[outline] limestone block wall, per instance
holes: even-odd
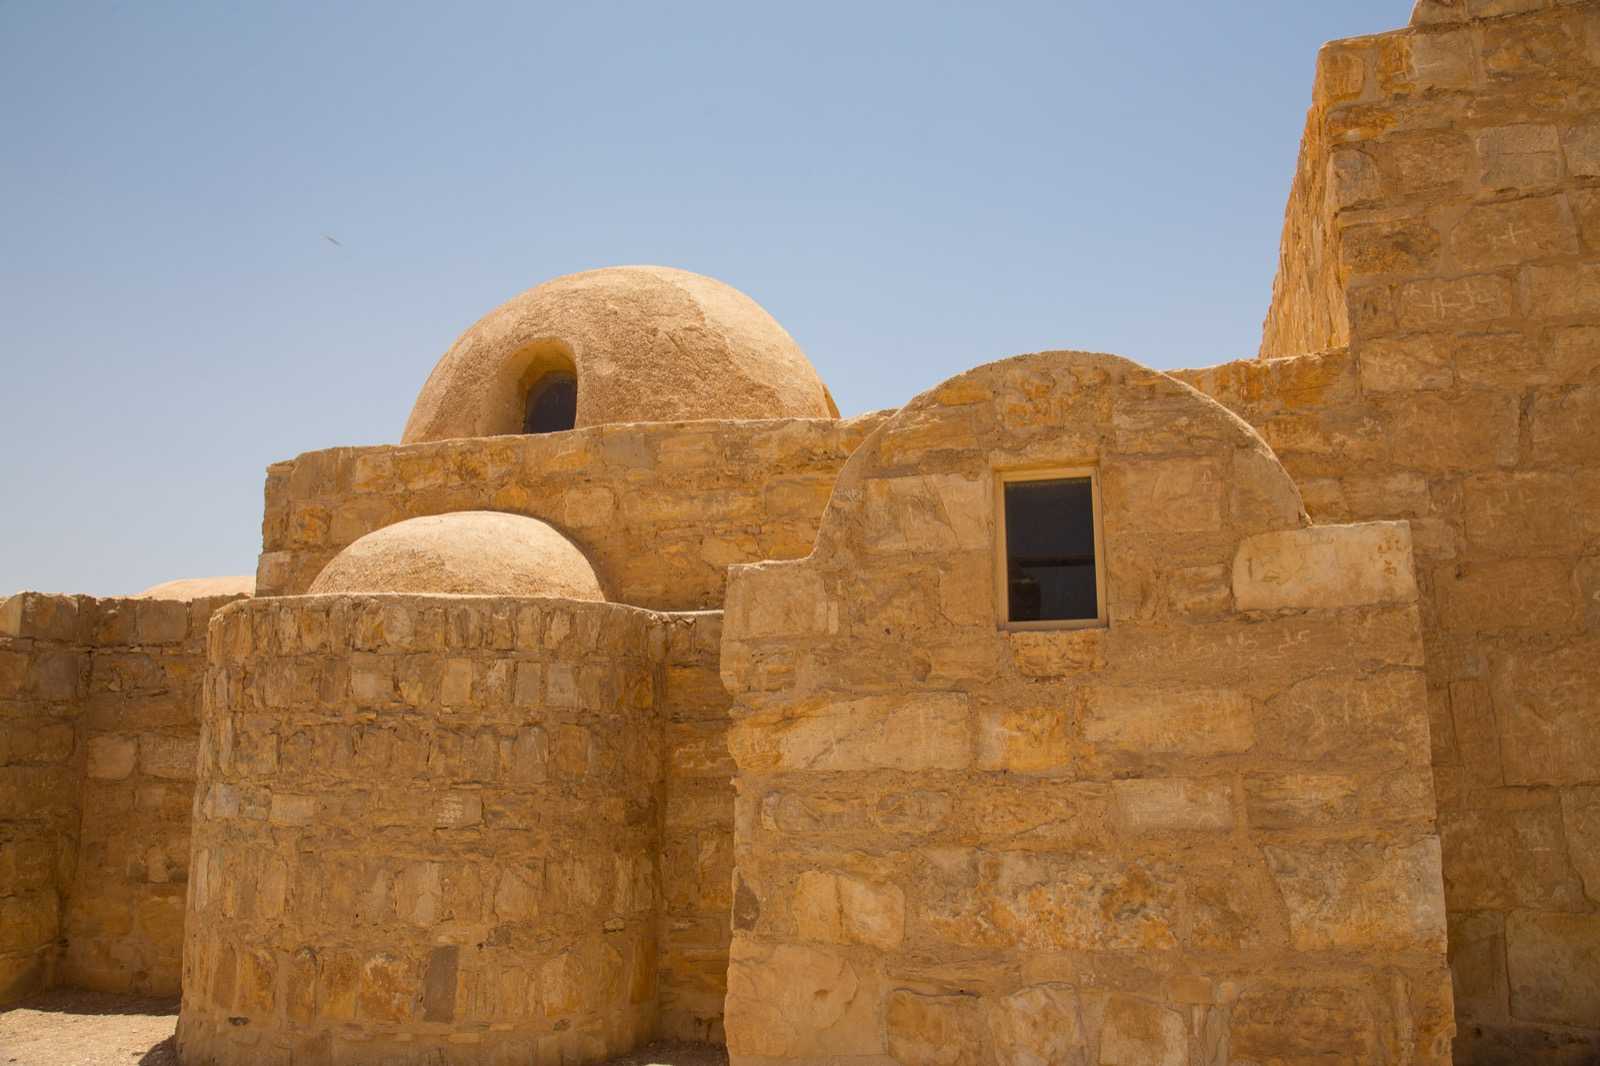
[[[1323,523],[1405,518],[1413,531],[1427,658],[1433,770],[1439,807],[1461,1064],[1502,1062],[1505,1056],[1600,1054],[1600,1005],[1592,961],[1600,943],[1600,681],[1594,669],[1600,654],[1600,472],[1591,461],[1573,463],[1570,450],[1587,446],[1578,436],[1550,451],[1530,447],[1532,419],[1550,388],[1507,380],[1495,385],[1473,383],[1471,346],[1446,349],[1433,387],[1412,392],[1373,388],[1373,363],[1342,350],[1298,359],[1237,363],[1183,375],[1257,425],[1298,480],[1312,518]],[[1519,425],[1508,441],[1474,420],[1474,413],[1504,402]]]
[[[94,618],[95,638],[85,704],[78,720],[84,757],[80,796],[82,813],[76,869],[65,913],[61,982],[72,987],[176,996],[179,990],[185,888],[189,871],[190,829],[208,624],[212,613],[237,597],[218,597],[189,602],[127,599],[80,600],[80,615]]]
[[[627,1050],[655,1029],[664,747],[654,679],[667,635],[651,613],[611,604],[490,598],[385,596],[255,600],[220,613],[212,627],[209,691],[202,740],[179,1041],[185,1063],[575,1062]]]
[[[734,766],[727,744],[731,698],[720,680],[721,612],[669,616],[660,687],[667,757],[666,802],[662,846],[663,890],[660,939],[661,1034],[667,1038],[721,1043],[729,955],[733,865]]]
[[[1318,97],[1285,232],[1285,261],[1262,352],[1300,358],[1234,364],[1180,375],[1256,425],[1300,485],[1311,516],[1323,523],[1407,518],[1415,538],[1458,1021],[1457,1062],[1582,1061],[1600,1050],[1600,674],[1600,306],[1600,3],[1426,1],[1410,30],[1329,44],[1319,59]],[[1294,295],[1292,279],[1338,265],[1307,291],[1341,308],[1344,333],[1323,334],[1293,324],[1314,318],[1317,306]],[[1321,177],[1333,190],[1320,222],[1303,205]],[[1326,341],[1348,339],[1347,345],[1309,356]]]
[[[77,724],[89,672],[88,654],[79,642],[74,600],[18,595],[0,603],[0,1007],[51,985],[59,966],[62,910],[73,878],[79,821],[78,781],[82,762]]]
[[[15,995],[56,984],[110,991],[175,995],[179,987],[184,885],[188,868],[190,815],[208,618],[228,597],[179,602],[23,593],[0,605],[0,704],[5,710],[5,795],[0,807],[0,895],[16,901],[2,928],[10,980],[23,970],[31,976],[13,985]]]
[[[593,563],[611,599],[666,611],[720,608],[729,563],[799,556],[809,551],[834,480],[848,455],[884,416],[878,413],[848,420],[790,419],[773,421],[648,423],[595,427],[558,434],[506,436],[391,447],[341,448],[306,454],[268,469],[258,595],[301,594],[336,552],[367,533],[409,517],[482,508],[524,514],[549,522],[576,543]]]
[[[1406,525],[1307,526],[1295,486],[1249,427],[1171,379],[1110,357],[1050,352],[982,367],[916,399],[866,441],[845,469],[810,558],[734,568],[726,610],[722,673],[735,698],[730,746],[738,766],[732,952],[725,1028],[734,1062],[1141,1063],[1449,1062],[1452,1022],[1421,635]],[[1079,630],[1011,631],[997,624],[994,472],[1040,464],[1096,468],[1101,482],[1109,625]]]

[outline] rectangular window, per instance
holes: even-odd
[[[1004,472],[997,475],[1000,498],[999,546],[1000,597],[1006,625],[1013,628],[1065,628],[1097,625],[1104,622],[1104,580],[1100,546],[1097,480],[1092,470],[1054,470],[1048,471]]]

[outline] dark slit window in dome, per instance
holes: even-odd
[[[529,391],[523,432],[531,434],[565,431],[575,427],[577,382],[573,374],[557,372],[544,375]]]
[[[1007,624],[1092,624],[1104,620],[1094,482],[1093,476],[1009,478],[1002,474],[1003,582],[1002,596]]]

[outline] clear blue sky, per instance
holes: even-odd
[[[1256,349],[1318,46],[1325,40],[1403,26],[1408,0],[1079,3],[486,3],[106,3],[0,0],[0,443],[0,595],[20,588],[121,594],[173,577],[254,571],[265,465],[309,449],[396,441],[420,383],[457,334],[502,300],[550,276],[605,265],[656,262],[714,275],[751,294],[799,339],[847,414],[898,404],[955,372],[994,358],[1056,346],[1114,351],[1164,369],[1248,357]]]

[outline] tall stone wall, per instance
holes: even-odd
[[[1110,357],[1050,352],[978,368],[916,399],[863,444],[843,473],[812,556],[733,569],[726,610],[722,673],[735,698],[730,747],[738,764],[732,957],[725,1024],[735,1063],[1159,1064],[1449,1061],[1451,1017],[1419,616],[1406,525],[1307,526],[1293,482],[1245,424],[1168,378]],[[1100,475],[1108,628],[1015,632],[997,624],[995,471],[1044,466],[1094,467]]]
[[[720,609],[728,564],[771,558],[794,558],[808,553],[839,467],[883,415],[868,415],[845,421],[798,419],[751,422],[646,423],[598,427],[557,434],[508,436],[391,447],[342,448],[310,453],[269,468],[257,592],[261,596],[300,594],[338,551],[368,532],[411,517],[480,508],[534,516],[557,527],[584,551],[606,586],[609,599],[662,610]]]
[[[656,1029],[659,860],[665,754],[654,680],[667,634],[651,613],[609,604],[517,599],[384,596],[257,600],[221,613],[213,626],[187,934],[179,1049],[188,1063],[341,1062],[573,1063],[628,1050]]]
[[[734,765],[727,744],[731,698],[720,680],[721,612],[670,616],[660,688],[667,752],[666,804],[662,846],[663,888],[660,952],[662,1036],[675,1039],[723,1043],[723,1017],[729,956],[733,866]]]
[[[1309,512],[1322,523],[1407,518],[1414,532],[1425,641],[1461,1064],[1600,1058],[1600,597],[1600,240],[1600,3],[1426,1],[1411,30],[1329,44],[1319,58],[1318,96],[1285,231],[1285,261],[1262,352],[1294,356],[1340,336],[1303,328],[1327,298],[1343,311],[1349,345],[1317,354],[1179,374],[1256,425],[1300,485]],[[1292,282],[1330,265],[1308,304]],[[1331,190],[1324,215],[1307,206],[1324,179]]]
[[[184,889],[188,866],[190,818],[207,620],[229,597],[182,602],[21,594],[0,605],[0,703],[6,715],[4,847],[0,851],[0,893],[16,901],[4,924],[9,977],[15,979],[24,957],[37,960],[12,990],[18,995],[57,983],[106,991],[177,995],[179,981]]]
[[[82,760],[77,724],[89,672],[89,656],[79,641],[74,599],[18,595],[0,603],[0,1007],[51,985],[59,968],[62,911],[73,878],[80,815],[78,786]]]
[[[78,718],[84,753],[78,862],[65,916],[66,941],[61,980],[72,987],[176,996],[179,990],[185,890],[189,866],[191,818],[208,623],[212,612],[233,599],[225,597],[186,602],[130,599],[80,601],[80,614],[94,617],[96,643],[83,714]]]

